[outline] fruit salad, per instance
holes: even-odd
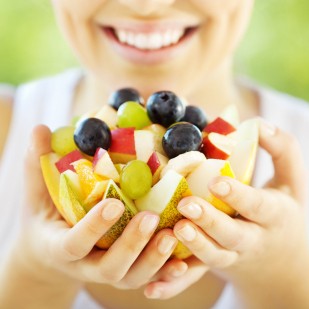
[[[232,106],[228,108],[217,118],[209,120],[203,110],[196,106],[187,105],[185,101],[170,91],[160,91],[152,94],[144,106],[144,101],[136,89],[126,88],[114,92],[107,103],[100,110],[88,113],[74,120],[72,125],[59,128],[52,133],[51,146],[52,152],[41,157],[41,166],[45,182],[53,202],[64,219],[72,226],[84,217],[88,211],[102,199],[113,198],[121,200],[125,206],[125,210],[119,221],[98,241],[97,246],[103,249],[108,249],[120,235],[132,217],[139,211],[152,211],[160,215],[160,222],[157,230],[173,227],[182,217],[176,206],[183,197],[194,195],[201,197],[231,216],[235,215],[235,210],[212,195],[206,186],[212,178],[222,175],[235,178],[249,185],[253,172],[258,144],[258,124],[255,118],[239,123],[236,109]],[[191,254],[180,243],[173,254],[183,259]]]

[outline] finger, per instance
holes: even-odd
[[[234,251],[230,251],[225,249],[218,244],[210,237],[206,234],[198,227],[188,220],[184,219],[185,220],[178,221],[174,227],[174,232],[176,236],[193,254],[195,256],[207,265],[211,267],[218,268],[224,268],[234,263],[238,257],[238,253]]]
[[[164,265],[157,273],[153,278],[152,281],[171,281],[185,274],[188,269],[188,266],[187,261],[184,261],[177,258],[173,258],[169,260],[164,264]]]
[[[149,282],[165,263],[171,255],[178,242],[177,238],[173,234],[172,230],[161,230],[151,241],[144,250],[137,260],[130,269],[128,273],[124,278],[128,286],[138,288],[143,285],[147,282]]]
[[[212,193],[221,200],[229,205],[239,213],[243,217],[261,225],[269,225],[276,221],[278,221],[284,212],[285,204],[281,198],[279,191],[272,190],[256,189],[247,185],[243,184],[236,180],[228,177],[218,177],[209,182],[209,188]]]
[[[152,236],[159,222],[159,216],[149,212],[141,212],[132,218],[124,230],[122,234],[105,253],[103,256],[99,254],[89,255],[85,258],[88,263],[81,263],[80,266],[84,268],[84,273],[88,280],[94,281],[101,283],[118,283],[125,276],[144,248]]]
[[[179,212],[198,226],[208,235],[223,247],[229,250],[240,251],[246,250],[254,241],[254,237],[251,232],[246,223],[240,220],[234,219],[217,209],[206,201],[200,198],[192,196],[182,199],[178,206]]]
[[[275,174],[272,183],[276,188],[284,190],[288,189],[294,198],[295,198],[302,203],[306,200],[306,183],[307,179],[305,165],[300,146],[295,137],[264,121],[261,121],[260,130],[260,145],[271,155],[274,166]]]
[[[30,144],[27,151],[24,161],[25,181],[25,190],[27,198],[28,204],[33,206],[38,204],[37,201],[41,201],[43,196],[45,195],[47,191],[43,178],[41,170],[40,161],[40,156],[47,153],[51,151],[50,141],[51,137],[51,133],[48,127],[43,125],[39,125],[34,128],[31,135]]]
[[[65,261],[73,261],[81,259],[88,255],[99,240],[120,218],[124,210],[123,204],[118,199],[106,199],[101,202],[91,209],[76,225],[69,229],[64,233],[59,234],[59,237],[53,239],[51,246],[51,254],[60,260]]]
[[[165,280],[155,281],[148,284],[144,289],[144,293],[147,298],[154,299],[168,299],[175,296],[179,294],[185,290],[193,284],[202,278],[208,270],[209,268],[204,264],[196,258],[193,258],[188,261],[188,270],[182,275],[177,278],[171,278],[171,280]]]

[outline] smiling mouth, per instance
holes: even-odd
[[[179,44],[187,39],[196,31],[198,27],[197,26],[193,27],[189,27],[180,29],[170,29],[158,31],[146,32],[141,32],[129,30],[121,29],[117,29],[110,27],[103,27],[104,32],[111,38],[117,41],[121,45],[127,46],[133,48],[143,51],[153,51],[170,48],[171,47]]]

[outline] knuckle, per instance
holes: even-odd
[[[88,221],[86,217],[83,223],[84,224],[86,229],[91,235],[98,236],[102,236],[102,232],[100,227],[96,224],[95,223],[90,221],[89,219]]]
[[[232,237],[228,238],[225,244],[226,247],[231,250],[238,250],[241,246],[242,242],[243,244],[243,239],[244,235],[240,233],[238,233]]]
[[[214,230],[212,229],[216,228],[217,222],[213,217],[209,216],[205,216],[203,224],[203,229],[208,230]]]
[[[104,282],[112,284],[116,284],[120,282],[122,280],[123,276],[123,275],[113,270],[106,270],[105,268],[101,268],[100,270],[101,278],[103,278]]]
[[[84,255],[82,248],[76,246],[72,241],[68,240],[64,240],[62,247],[65,258],[65,259],[70,260],[76,260],[81,259]]]
[[[264,202],[264,198],[262,193],[260,191],[259,194],[256,195],[256,199],[255,200],[248,209],[247,212],[245,209],[245,216],[248,215],[248,217],[255,216],[259,216],[261,212],[262,207]]]
[[[128,280],[130,281],[126,281],[126,285],[129,289],[133,289],[136,290],[140,288],[144,285],[144,283],[135,281],[133,280]]]
[[[233,263],[234,259],[233,256],[232,256],[227,253],[223,253],[223,252],[220,254],[218,254],[213,257],[208,259],[207,261],[207,265],[214,268],[221,269],[225,268],[229,266]]]

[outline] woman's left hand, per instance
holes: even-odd
[[[208,267],[241,288],[249,295],[248,288],[258,284],[265,289],[270,285],[274,285],[279,293],[282,280],[291,280],[296,283],[299,275],[308,267],[308,246],[305,227],[306,181],[307,176],[300,149],[296,139],[288,134],[278,129],[270,130],[269,126],[262,122],[260,132],[260,145],[271,155],[275,171],[273,179],[262,189],[258,189],[248,186],[228,177],[217,177],[209,186],[212,193],[235,209],[239,214],[236,218],[232,218],[215,208],[203,199],[196,197],[188,197],[182,200],[178,206],[178,210],[188,219],[181,220],[175,225],[174,230],[176,237],[188,247],[196,257],[195,261],[191,259],[194,267],[190,267],[182,277],[174,280],[153,282],[146,287],[145,294],[150,298],[155,291],[161,291],[160,298],[168,298],[176,295],[185,289],[202,276]],[[200,268],[200,272],[195,272],[197,264]]]

